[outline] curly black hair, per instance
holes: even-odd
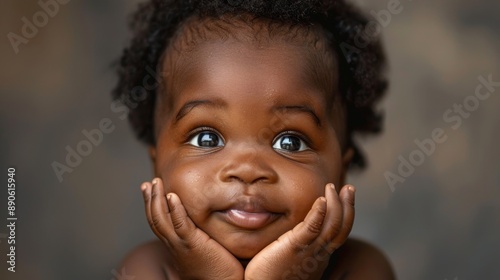
[[[126,102],[132,98],[138,99],[134,90],[144,82],[145,77],[151,74],[151,70],[160,68],[162,56],[182,24],[194,16],[201,18],[220,18],[227,15],[238,15],[249,14],[256,18],[261,18],[292,25],[317,25],[321,26],[330,47],[337,56],[339,89],[346,112],[346,145],[354,149],[354,156],[350,167],[364,168],[366,164],[365,157],[353,138],[354,134],[375,134],[381,132],[382,122],[382,114],[375,109],[376,104],[384,94],[387,84],[384,73],[386,62],[379,36],[381,27],[344,0],[277,0],[273,1],[259,0],[151,0],[141,4],[131,19],[130,28],[133,34],[130,46],[124,49],[118,68],[119,81],[113,92],[113,98],[126,104],[129,109],[129,120],[138,138],[149,145],[155,145],[154,128],[154,112],[157,88],[141,88],[146,94],[142,96],[139,103]]]

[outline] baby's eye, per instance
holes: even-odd
[[[292,152],[298,152],[303,151],[309,149],[308,145],[301,138],[297,136],[288,134],[285,134],[280,136],[275,139],[272,147],[276,149],[289,151]]]
[[[206,130],[198,133],[191,137],[191,139],[187,143],[197,147],[205,147],[209,148],[225,146],[224,145],[222,138],[216,133],[211,131],[206,131]]]

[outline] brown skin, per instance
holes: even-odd
[[[332,279],[361,279],[369,273],[369,279],[393,279],[390,267],[378,251],[362,243],[351,242],[339,249],[349,235],[354,219],[354,186],[342,186],[352,151],[341,151],[342,111],[329,104],[331,93],[317,85],[315,77],[308,74],[307,47],[294,46],[279,42],[272,42],[263,49],[242,42],[230,41],[211,41],[200,44],[187,55],[175,58],[176,71],[182,75],[167,74],[173,78],[168,98],[160,96],[156,112],[157,146],[150,149],[157,178],[141,186],[145,200],[147,217],[151,227],[163,245],[158,244],[146,246],[130,255],[123,264],[129,275],[136,275],[140,279],[286,279],[320,279],[325,272]],[[233,223],[228,218],[227,209],[256,206],[249,212],[263,212],[270,217],[263,223],[248,227]],[[147,263],[139,260],[145,258],[153,260]]]

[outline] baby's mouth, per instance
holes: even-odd
[[[236,227],[248,230],[254,230],[262,228],[276,220],[281,214],[271,212],[266,210],[259,201],[254,201],[250,199],[235,204],[226,210],[220,212],[223,216],[226,222]]]
[[[227,222],[235,226],[245,229],[253,230],[261,228],[265,226],[271,222],[276,215],[276,214],[269,212],[248,212],[235,209],[229,209],[223,213],[225,218]]]

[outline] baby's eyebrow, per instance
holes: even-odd
[[[274,112],[278,111],[282,113],[305,113],[312,117],[314,121],[318,127],[321,127],[321,120],[318,116],[318,115],[313,108],[307,105],[283,105],[279,106],[276,106],[271,109]]]
[[[175,125],[178,122],[185,116],[193,109],[198,106],[206,106],[219,108],[224,107],[228,106],[227,105],[224,101],[216,99],[212,100],[193,100],[188,102],[181,107],[176,115],[174,122]]]

